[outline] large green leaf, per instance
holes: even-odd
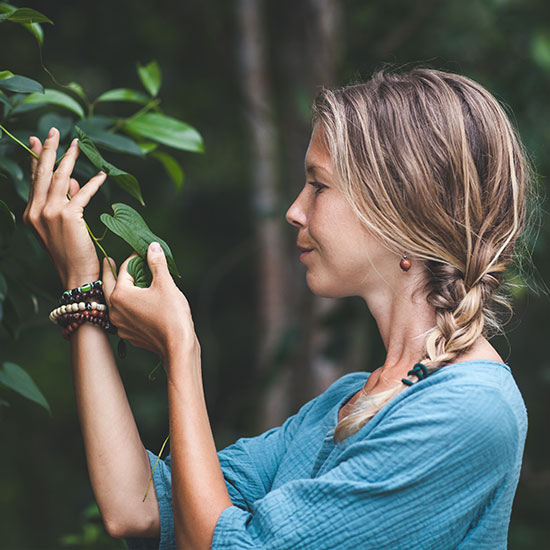
[[[15,218],[13,214],[4,201],[0,200],[0,250],[6,247],[15,229]]]
[[[44,97],[44,88],[39,82],[23,76],[15,75],[14,76],[0,80],[0,88],[14,92],[34,94],[35,92],[40,97]]]
[[[125,136],[124,136],[110,132],[102,131],[93,131],[88,134],[95,144],[98,146],[111,151],[125,153],[143,157],[145,155],[135,142],[131,139]]]
[[[43,31],[41,25],[36,22],[34,23],[19,23],[25,28],[38,40],[41,45],[43,42]],[[0,3],[0,13],[11,13],[16,12],[18,8],[10,4],[6,3]]]
[[[8,362],[4,362],[0,370],[0,383],[11,389],[26,398],[35,402],[47,410],[51,416],[51,410],[49,405],[45,398],[28,373],[19,366],[13,363]]]
[[[4,13],[0,14],[0,22],[9,21],[22,24],[43,23],[47,23],[54,24],[51,20],[43,14],[33,9],[27,8],[21,8],[14,11],[7,11]]]
[[[26,202],[28,201],[30,187],[30,183],[20,166],[16,162],[9,158],[4,156],[0,156],[0,170],[8,174],[13,182],[18,195]]]
[[[75,99],[63,92],[53,89],[45,89],[44,94],[34,93],[27,96],[21,103],[21,105],[39,104],[37,105],[46,104],[57,105],[73,112],[83,119],[85,115],[83,108]],[[17,108],[13,111],[16,112]]]
[[[88,117],[80,121],[79,121],[78,125],[84,133],[89,135],[93,132],[102,131],[106,131],[110,128],[113,127],[116,121],[113,118],[101,115],[93,115],[95,116]]]
[[[137,69],[138,75],[145,88],[152,97],[156,97],[160,89],[162,78],[160,67],[156,61],[152,61],[144,66],[138,64]]]
[[[198,131],[189,125],[174,118],[165,115],[154,113],[146,113],[129,118],[123,126],[131,133],[163,144],[177,149],[198,152],[204,152],[203,140]]]
[[[117,185],[134,197],[143,205],[144,203],[138,181],[134,176],[116,167],[105,160],[99,152],[90,138],[77,125],[75,128],[79,141],[80,149],[96,168],[105,172],[113,181]]]
[[[172,275],[180,277],[180,275],[168,244],[153,233],[151,231],[139,213],[128,205],[121,203],[116,203],[112,205],[114,216],[104,213],[100,216],[101,221],[113,232],[124,240],[145,260],[149,244],[154,241],[159,242],[166,256],[169,269]]]
[[[137,256],[132,258],[128,264],[128,270],[129,274],[133,277],[134,281],[134,285],[141,288],[146,288],[150,286],[152,280],[152,276],[147,264],[145,260],[141,256]]]
[[[151,101],[145,94],[131,89],[123,88],[116,88],[108,91],[100,95],[95,101],[98,102],[120,102],[120,101],[136,103],[144,105]]]
[[[184,179],[184,174],[182,169],[178,162],[170,155],[164,152],[160,151],[154,151],[150,153],[150,156],[160,161],[164,167],[167,173],[175,184],[177,189],[181,189]]]

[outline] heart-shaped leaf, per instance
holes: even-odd
[[[156,61],[151,61],[150,63],[144,66],[138,64],[137,69],[138,75],[145,88],[152,97],[156,97],[160,88],[162,79],[161,71],[160,67]]]
[[[150,286],[152,280],[152,276],[147,264],[145,260],[140,256],[136,256],[130,260],[127,267],[128,269],[128,273],[133,277],[134,281],[134,285],[141,288],[146,288]]]
[[[139,213],[128,205],[121,203],[116,203],[112,205],[114,216],[105,213],[101,214],[100,219],[112,232],[116,234],[129,244],[138,254],[142,258],[146,260],[147,251],[148,247],[151,242],[158,242],[162,248],[167,259],[168,267],[173,276],[181,277],[180,275],[168,244],[153,233],[149,228]]]
[[[204,147],[202,138],[198,131],[189,125],[177,119],[164,115],[156,113],[143,113],[143,114],[132,117],[124,123],[124,128],[132,134],[136,134],[141,137],[147,138],[177,149],[195,152],[204,152]]]
[[[90,138],[78,126],[74,126],[79,140],[79,145],[80,149],[96,168],[103,171],[119,186],[139,201],[143,206],[144,203],[138,181],[134,176],[116,167],[105,160],[99,152]]]
[[[13,363],[5,362],[0,369],[0,383],[18,393],[26,398],[35,402],[47,410],[51,416],[51,411],[50,407],[44,396],[38,388],[28,373],[19,366]]]

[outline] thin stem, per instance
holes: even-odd
[[[162,446],[158,455],[150,476],[146,491],[142,502],[145,502],[146,499],[153,479],[153,475],[157,466],[161,456],[170,436],[170,434],[168,434]]]
[[[0,125],[0,129],[4,131],[8,136],[22,147],[36,159],[40,157],[35,153],[28,147],[22,142],[8,131],[4,126]]]

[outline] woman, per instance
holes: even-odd
[[[370,81],[333,92],[324,89],[315,101],[313,131],[306,157],[306,184],[286,215],[297,231],[297,243],[309,286],[315,294],[332,297],[361,296],[375,318],[387,351],[385,363],[369,373],[347,374],[280,427],[216,453],[204,401],[199,348],[188,303],[170,277],[163,253],[154,242],[147,251],[154,282],[148,290],[135,287],[124,262],[116,283],[105,261],[102,278],[111,320],[122,338],[162,356],[167,372],[172,456],[159,464],[154,477],[155,490],[142,502],[154,458],[142,445],[104,330],[85,322],[70,336],[77,399],[92,486],[107,529],[114,536],[127,538],[131,548],[156,548],[160,548],[296,549],[506,549],[508,523],[519,473],[526,430],[526,410],[511,373],[487,338],[498,326],[492,305],[507,303],[499,291],[505,269],[512,260],[514,245],[524,226],[529,171],[519,140],[498,102],[481,86],[463,77],[424,68],[402,74],[378,73]],[[75,142],[52,177],[58,134],[54,128],[43,146],[31,137],[32,150],[41,156],[33,165],[33,189],[25,217],[50,254],[67,289],[98,279],[100,267],[82,220],[83,209],[105,179],[104,173],[92,178],[81,190],[70,176],[79,150]]]

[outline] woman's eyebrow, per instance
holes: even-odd
[[[315,176],[316,172],[320,171],[326,173],[324,174],[329,174],[328,170],[325,168],[321,166],[312,164],[313,165],[306,165],[306,173],[310,175]]]

